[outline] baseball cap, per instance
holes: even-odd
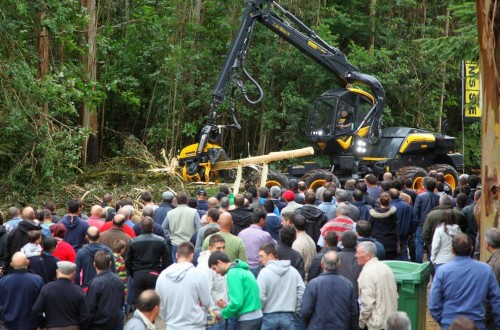
[[[173,200],[174,196],[174,194],[173,193],[169,191],[165,191],[164,193],[163,191],[162,198],[164,200]]]
[[[294,200],[295,196],[294,192],[291,190],[286,190],[283,194],[283,196],[286,201],[290,201]]]
[[[67,275],[71,275],[76,269],[76,264],[68,261],[60,261],[58,262],[57,263],[57,268],[62,274]]]
[[[198,196],[202,196],[207,197],[207,193],[204,189],[200,189],[197,194]]]

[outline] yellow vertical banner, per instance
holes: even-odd
[[[480,96],[479,71],[479,64],[475,62],[469,62],[465,61],[464,64],[464,77],[463,81],[464,85],[464,115],[464,122],[471,122],[480,121],[482,113],[480,108],[480,104],[479,100]]]

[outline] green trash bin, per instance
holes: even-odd
[[[428,262],[421,264],[402,261],[384,261],[393,271],[398,291],[399,298],[398,301],[398,311],[403,311],[407,313],[411,321],[412,330],[424,330],[426,326],[427,292],[427,287],[430,277],[430,263]]]

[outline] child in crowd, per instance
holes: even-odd
[[[128,296],[127,295],[128,288],[127,287],[127,275],[124,258],[126,246],[126,242],[122,240],[116,240],[113,245],[113,254],[115,259],[115,263],[117,275],[121,278],[124,285],[124,297]]]
[[[40,255],[42,251],[42,248],[40,244],[42,240],[42,235],[41,231],[35,230],[33,230],[28,232],[28,243],[23,246],[20,251],[25,254],[27,258]]]

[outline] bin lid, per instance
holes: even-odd
[[[430,261],[422,264],[410,262],[402,261],[382,261],[386,264],[392,269],[396,282],[411,281],[417,283],[427,282],[430,276]]]

